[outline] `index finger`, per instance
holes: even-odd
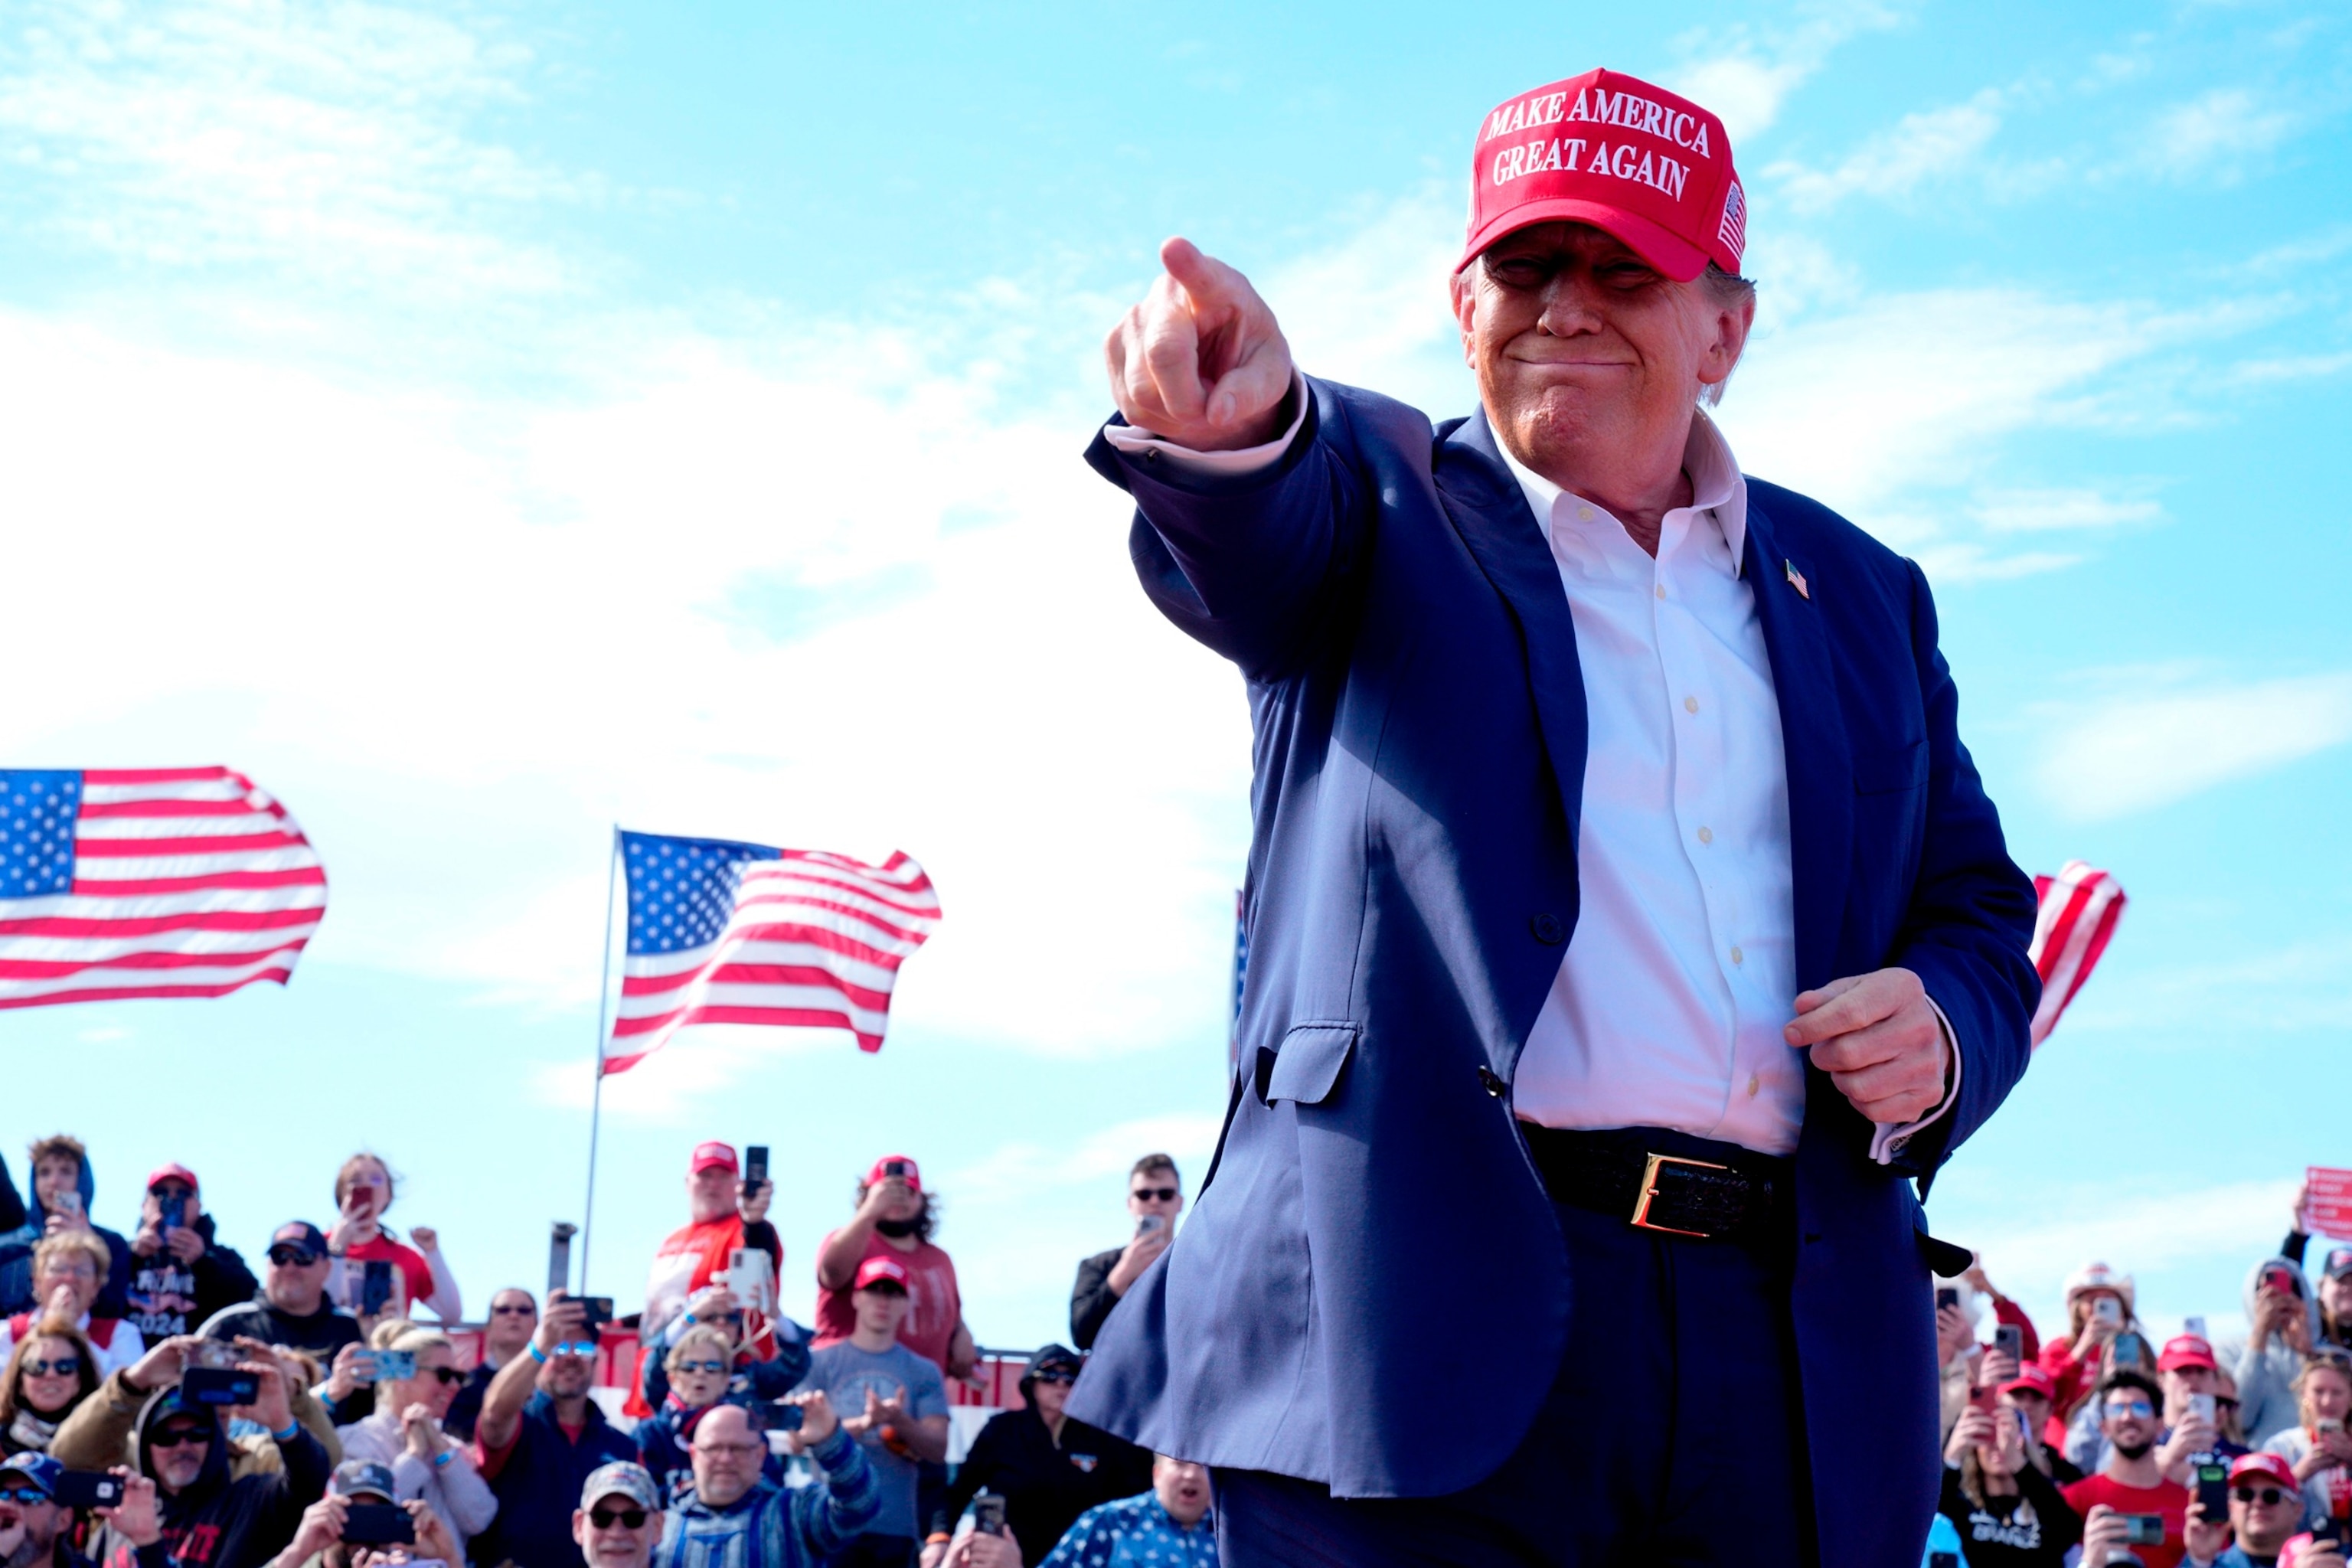
[[[1180,236],[1169,238],[1160,248],[1160,259],[1167,273],[1182,289],[1196,311],[1232,309],[1241,303],[1239,285],[1242,274],[1202,251],[1192,242]]]
[[[1894,1015],[1895,1001],[1879,988],[1866,985],[1862,979],[1839,980],[1798,998],[1799,1006],[1803,1006],[1808,996],[1826,997],[1794,1017],[1784,1029],[1784,1037],[1792,1047],[1808,1046],[1864,1027]]]

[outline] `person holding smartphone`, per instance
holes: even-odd
[[[2064,1283],[2067,1330],[2041,1342],[2039,1363],[2052,1377],[2053,1409],[2061,1419],[2073,1413],[2106,1370],[2107,1347],[2134,1322],[2135,1281],[2130,1275],[2118,1272],[2103,1261],[2093,1261],[2077,1269]],[[2063,1430],[2044,1436],[2047,1442],[2063,1443]]]
[[[1958,1529],[1969,1568],[2062,1568],[2068,1551],[2081,1540],[2082,1521],[2055,1483],[2032,1462],[2023,1425],[2015,1407],[1976,1405],[1964,1410],[1946,1446],[1944,1475],[1938,1510]]]
[[[2125,1542],[2147,1568],[2176,1568],[2184,1552],[2183,1531],[2189,1493],[2180,1479],[2167,1472],[2168,1461],[2186,1475],[2186,1453],[2158,1457],[2162,1393],[2155,1380],[2141,1373],[2126,1370],[2111,1373],[2097,1390],[2102,1429],[2112,1448],[2107,1463],[2098,1472],[2063,1489],[2063,1497],[2084,1521],[2084,1562],[2095,1566],[2106,1560],[2095,1550],[2106,1542],[2093,1539],[2102,1506],[2118,1516],[2161,1519],[2161,1541]]]
[[[1171,1243],[1184,1201],[1178,1169],[1171,1155],[1154,1152],[1138,1160],[1129,1173],[1127,1207],[1135,1228],[1127,1243],[1086,1258],[1079,1264],[1071,1297],[1070,1321],[1073,1342],[1079,1351],[1089,1350],[1112,1309]]]
[[[238,1252],[218,1243],[214,1217],[202,1210],[196,1173],[182,1164],[167,1163],[148,1175],[141,1226],[130,1243],[133,1269],[129,1290],[131,1321],[150,1342],[191,1331],[224,1309],[251,1300],[259,1283]]]
[[[0,1563],[14,1568],[96,1568],[104,1557],[85,1555],[74,1548],[75,1510],[57,1498],[66,1468],[46,1455],[27,1452],[0,1462]],[[124,1466],[108,1472],[124,1487],[120,1503],[89,1509],[90,1518],[127,1545],[131,1561],[138,1568],[179,1568],[166,1544],[156,1514],[156,1489],[152,1481]]]
[[[901,1153],[879,1158],[856,1188],[856,1209],[849,1222],[822,1239],[817,1258],[816,1347],[820,1350],[852,1337],[858,1316],[852,1299],[856,1280],[866,1262],[878,1257],[892,1259],[906,1272],[908,1308],[898,1330],[899,1340],[952,1378],[969,1377],[977,1359],[973,1340],[962,1320],[960,1289],[953,1260],[933,1239],[938,1225],[937,1194],[926,1188],[917,1162]]]
[[[94,1196],[94,1180],[86,1148],[79,1140],[63,1133],[34,1142],[29,1150],[33,1194],[22,1225],[0,1237],[0,1313],[18,1313],[41,1303],[35,1292],[33,1252],[47,1237],[72,1231],[95,1237],[106,1247],[108,1257],[101,1291],[91,1309],[98,1316],[121,1319],[129,1315],[128,1289],[132,1271],[129,1244],[120,1234],[93,1223],[89,1216]]]
[[[269,1568],[367,1568],[371,1559],[394,1546],[415,1563],[439,1562],[450,1568],[464,1568],[462,1542],[421,1499],[399,1500],[391,1472],[382,1464],[367,1460],[347,1460],[336,1468],[325,1495],[305,1510],[293,1539],[273,1562]],[[405,1516],[405,1540],[387,1541],[382,1526],[355,1530],[353,1510],[367,1510],[376,1519],[394,1509]]]
[[[2286,1459],[2303,1489],[2307,1521],[2315,1526],[2332,1521],[2352,1521],[2352,1434],[2346,1429],[2352,1421],[2352,1353],[2329,1345],[2311,1352],[2290,1387],[2298,1409],[2295,1426],[2266,1436],[2261,1448]]]
[[[2240,1456],[2229,1468],[2229,1508],[2225,1519],[2209,1518],[2201,1500],[2192,1501],[2187,1514],[2184,1563],[2190,1568],[2272,1568],[2286,1543],[2304,1528],[2304,1499],[2291,1468],[2275,1454],[2257,1453]]]
[[[395,1196],[395,1182],[383,1158],[365,1151],[350,1156],[340,1169],[333,1187],[340,1217],[328,1234],[330,1253],[338,1260],[337,1278],[330,1281],[330,1290],[344,1307],[359,1309],[362,1265],[383,1261],[394,1267],[398,1289],[383,1315],[407,1318],[419,1307],[430,1310],[446,1323],[457,1323],[463,1316],[462,1296],[453,1274],[437,1248],[437,1234],[428,1226],[412,1226],[409,1246],[382,1223]]]
[[[774,1196],[771,1180],[746,1178],[734,1146],[716,1140],[700,1142],[692,1152],[685,1181],[689,1221],[670,1234],[657,1248],[648,1274],[639,1334],[649,1342],[689,1313],[705,1321],[719,1307],[696,1300],[703,1293],[725,1286],[736,1251],[755,1250],[766,1254],[771,1273],[770,1296],[780,1278],[783,1244],[766,1215]],[[753,1354],[764,1359],[773,1354],[775,1337],[764,1317],[747,1322],[746,1339]],[[652,1410],[633,1405],[631,1413],[642,1416]]]

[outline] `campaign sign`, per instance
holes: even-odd
[[[2311,1232],[2340,1239],[2352,1239],[2352,1170],[2313,1167],[2307,1169],[2308,1194],[2307,1224]]]

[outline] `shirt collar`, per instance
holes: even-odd
[[[1745,523],[1748,497],[1745,479],[1735,457],[1720,431],[1703,409],[1696,409],[1684,455],[1684,469],[1692,479],[1693,498],[1689,510],[1713,516],[1730,551],[1736,575],[1744,558]],[[1556,501],[1568,491],[1521,463],[1497,431],[1496,445],[1548,536]]]

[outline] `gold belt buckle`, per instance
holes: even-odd
[[[1657,1182],[1662,1167],[1672,1164],[1706,1170],[1727,1171],[1729,1166],[1685,1158],[1650,1153],[1642,1179],[1641,1191],[1630,1221],[1634,1227],[1667,1234],[1712,1240],[1710,1233],[1682,1229],[1653,1223],[1647,1217],[1654,1201],[1659,1194]]]

